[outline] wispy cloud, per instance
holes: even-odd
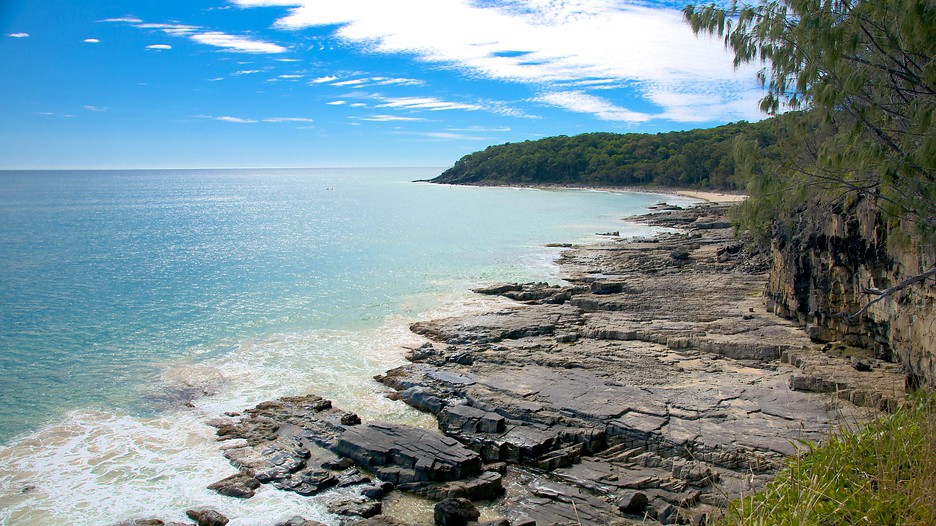
[[[277,117],[275,118],[269,118],[263,119],[263,122],[274,123],[310,123],[315,121],[311,118],[293,117]]]
[[[242,7],[278,6],[290,8],[288,15],[276,21],[279,28],[337,27],[333,36],[368,53],[388,53],[413,55],[421,61],[461,71],[467,76],[525,84],[539,94],[534,100],[541,104],[590,113],[599,119],[635,122],[652,118],[698,120],[711,113],[701,97],[694,103],[687,95],[709,95],[714,85],[722,90],[720,98],[721,118],[757,118],[756,109],[742,111],[730,102],[750,98],[760,92],[751,66],[736,70],[719,39],[695,38],[677,9],[647,7],[632,0],[485,0],[436,0],[348,0],[326,3],[316,0],[229,0]],[[650,114],[624,107],[635,92],[643,100],[660,106]]]
[[[440,132],[418,132],[411,135],[417,135],[433,139],[448,140],[460,140],[483,141],[491,141],[490,137],[461,134],[462,133]]]
[[[317,83],[331,82],[331,85],[337,87],[363,87],[386,86],[420,86],[425,84],[425,82],[417,79],[407,78],[397,78],[389,77],[376,76],[372,77],[364,77],[338,81],[338,77],[324,77],[313,81]]]
[[[106,107],[89,105],[84,105],[86,106],[83,106],[85,110],[92,112],[99,113],[103,113],[108,111],[110,110]]]
[[[563,108],[570,111],[591,114],[600,119],[608,121],[643,122],[650,120],[652,116],[645,113],[635,112],[615,105],[605,99],[579,91],[565,91],[545,94],[533,100]]]
[[[342,100],[334,100],[336,101],[331,101],[326,103],[326,104],[336,106],[342,105],[346,104],[346,101]]]
[[[381,108],[386,108],[435,111],[448,110],[464,110],[473,111],[483,109],[480,105],[445,101],[431,97],[401,97],[397,98],[382,98],[383,102],[376,107]]]
[[[18,38],[27,38],[31,35],[29,33],[19,32],[17,33],[12,33],[8,34],[9,37]]]
[[[227,52],[235,52],[255,54],[277,54],[287,52],[288,49],[277,44],[256,39],[249,36],[232,35],[218,31],[213,31],[199,26],[175,23],[146,23],[136,17],[104,19],[100,22],[128,23],[140,29],[160,31],[174,37],[186,38],[201,44],[217,47]]]
[[[469,127],[457,128],[447,128],[447,131],[452,132],[486,132],[505,133],[513,130],[509,127],[505,126],[467,126]]]
[[[99,22],[111,23],[124,23],[135,24],[142,23],[142,20],[134,17],[121,17],[117,18],[111,18],[99,20]]]
[[[146,46],[146,49],[157,50],[171,50],[172,46],[171,45],[163,44],[152,44],[154,45],[150,45]]]
[[[313,123],[315,119],[303,117],[273,117],[261,119],[254,119],[230,116],[197,115],[196,117],[202,119],[213,120],[230,123],[241,124],[252,124],[261,122],[268,123]]]
[[[83,40],[84,43],[100,43],[100,40],[95,38],[88,38]]]
[[[226,51],[235,52],[267,54],[276,54],[288,51],[285,47],[273,43],[256,40],[247,37],[230,35],[220,32],[210,31],[212,32],[200,33],[189,36],[194,41],[204,44],[222,48]]]
[[[381,114],[383,115],[374,115],[366,117],[351,117],[358,120],[373,122],[414,122],[427,121],[423,118],[409,117]]]
[[[144,23],[139,23],[134,26],[141,29],[159,30],[171,36],[185,37],[190,36],[200,30],[200,27],[196,26],[181,24]]]
[[[258,121],[253,119],[249,119],[230,116],[219,116],[201,115],[197,115],[198,118],[213,120],[224,122],[233,123],[244,124],[253,123],[257,123]]]

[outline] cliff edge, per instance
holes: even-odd
[[[812,204],[801,208],[793,221],[785,227],[775,227],[770,251],[771,261],[767,288],[768,308],[779,315],[796,320],[805,327],[813,341],[839,341],[869,350],[878,358],[900,362],[906,370],[908,387],[936,387],[936,286],[932,277],[909,286],[861,311],[878,296],[867,293],[868,289],[884,290],[932,268],[936,262],[936,247],[894,242],[898,236],[904,237],[898,227],[889,226],[873,200],[863,199],[848,207]]]

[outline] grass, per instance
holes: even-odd
[[[788,464],[762,492],[732,502],[726,515],[715,524],[722,525],[788,525],[792,526],[883,525],[936,525],[936,394],[918,394],[908,399],[908,403],[896,412],[859,427],[846,427],[821,445],[809,445],[805,453],[789,460]]]

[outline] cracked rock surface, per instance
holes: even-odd
[[[904,376],[898,367],[842,345],[813,343],[802,329],[766,311],[762,295],[766,281],[766,257],[751,251],[733,237],[723,206],[702,206],[684,210],[673,207],[636,219],[674,230],[649,239],[626,240],[610,235],[600,244],[570,248],[559,261],[566,284],[496,284],[475,291],[511,299],[492,312],[414,323],[411,329],[428,341],[408,354],[409,363],[376,378],[393,390],[392,397],[436,416],[440,431],[367,421],[314,395],[281,398],[215,422],[225,455],[241,472],[211,486],[218,492],[236,498],[251,498],[261,483],[308,496],[333,487],[358,487],[358,495],[328,504],[340,524],[400,524],[400,519],[383,515],[380,499],[394,488],[440,501],[489,501],[486,513],[502,517],[489,524],[585,525],[703,523],[731,499],[761,488],[801,441],[818,441],[842,423],[865,418],[873,411],[893,409],[903,397]]]
[[[847,368],[854,383],[873,376],[876,394],[835,398],[817,393],[835,390],[821,380],[803,381],[796,378],[826,378],[849,363],[821,350],[800,328],[766,311],[761,294],[766,281],[764,256],[748,252],[733,236],[723,207],[705,206],[643,216],[642,221],[681,230],[646,240],[617,240],[568,250],[560,261],[568,285],[500,284],[476,291],[515,299],[517,305],[488,313],[416,323],[411,329],[431,341],[410,353],[411,364],[389,371],[377,380],[396,390],[395,397],[437,416],[441,431],[479,453],[485,463],[507,462],[506,495],[499,505],[513,523],[535,520],[537,524],[611,524],[636,520],[690,524],[716,512],[729,499],[762,487],[801,440],[817,441],[844,420],[862,418],[854,403],[882,407],[881,398],[899,399],[904,380],[895,367]]]

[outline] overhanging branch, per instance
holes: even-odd
[[[864,289],[862,293],[875,296],[877,297],[868,302],[865,306],[855,313],[847,316],[850,321],[854,321],[867,311],[874,304],[881,301],[906,288],[916,283],[924,281],[929,278],[936,275],[936,265],[934,267],[922,273],[910,277],[904,280],[899,283],[885,289],[871,288]]]

